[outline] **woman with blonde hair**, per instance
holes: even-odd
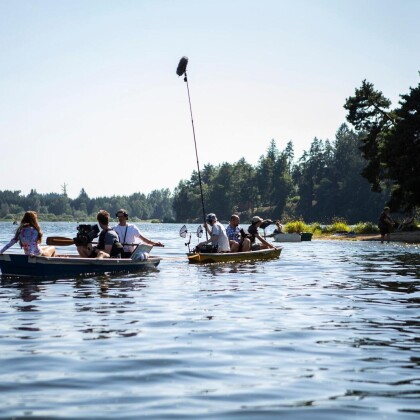
[[[47,257],[55,256],[55,247],[51,246],[45,246],[41,247],[40,244],[42,240],[42,232],[38,222],[37,212],[32,211],[26,211],[12,240],[0,250],[0,255],[9,248],[18,242],[20,242],[21,248],[23,248],[25,255],[36,256],[49,256]]]

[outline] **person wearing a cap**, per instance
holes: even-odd
[[[227,236],[225,227],[218,221],[216,215],[213,213],[211,213],[206,216],[206,222],[203,226],[207,231],[210,236],[209,240],[199,244],[198,247],[205,244],[211,244],[217,247],[217,252],[230,252],[230,247],[229,240]]]
[[[261,249],[274,248],[276,248],[275,247],[260,236],[258,229],[261,225],[261,224],[264,220],[260,217],[258,216],[254,216],[251,220],[251,224],[248,228],[248,232],[251,236],[250,241],[251,239],[251,250]],[[256,243],[256,239],[258,239],[260,243],[258,244]]]
[[[136,238],[140,239],[140,243],[148,244],[154,246],[163,247],[164,245],[160,242],[156,242],[149,239],[142,235],[138,227],[135,225],[127,222],[128,218],[128,212],[124,209],[119,209],[116,213],[119,223],[113,228],[118,234],[120,241],[123,245],[124,249],[124,257],[129,258],[132,253],[135,249]]]

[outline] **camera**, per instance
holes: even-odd
[[[98,236],[99,232],[100,231],[98,226],[96,225],[84,224],[80,224],[77,228],[78,232],[76,238],[73,238],[74,242],[76,246],[85,246]]]
[[[251,238],[251,236],[247,231],[246,233],[242,227],[240,230],[241,238],[243,239],[247,238]]]
[[[264,229],[268,227],[270,225],[274,223],[271,219],[266,219],[264,220],[263,220],[260,226],[260,228]]]
[[[217,246],[216,246],[212,244],[200,244],[202,245],[197,245],[193,251],[193,252],[210,253],[217,252]]]

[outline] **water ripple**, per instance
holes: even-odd
[[[412,245],[330,241],[285,244],[280,260],[261,262],[197,266],[187,264],[183,239],[174,235],[180,227],[168,225],[146,225],[148,236],[161,239],[168,246],[155,252],[164,258],[157,270],[142,274],[103,276],[47,281],[18,281],[2,280],[0,290],[0,391],[2,395],[0,417],[63,418],[204,418],[307,418],[330,419],[359,417],[366,419],[389,418],[417,418],[420,413],[419,268],[419,247]],[[51,224],[48,235],[71,236],[72,224]],[[0,238],[7,236],[8,232],[0,223]]]

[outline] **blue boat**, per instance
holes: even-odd
[[[77,255],[62,255],[54,257],[34,256],[35,257],[19,254],[4,254],[0,256],[0,268],[2,277],[63,277],[96,274],[124,272],[128,273],[152,269],[158,266],[162,258],[150,256],[145,260],[126,258],[82,258]]]

